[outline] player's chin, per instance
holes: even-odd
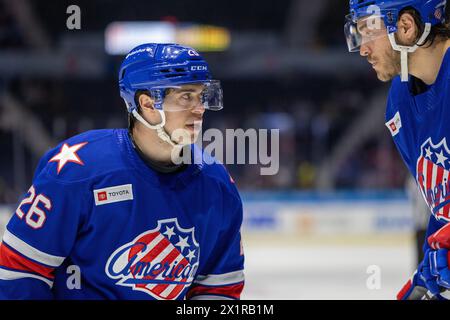
[[[392,80],[392,79],[396,76],[389,73],[384,72],[376,71],[377,77],[380,81],[384,82],[388,82]]]
[[[383,82],[388,82],[392,80],[393,78],[399,74],[399,70],[398,72],[395,67],[388,64],[382,63],[376,63],[373,67],[373,68],[376,73],[378,79]]]

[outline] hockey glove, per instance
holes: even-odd
[[[424,300],[432,299],[439,291],[438,287],[434,279],[431,275],[430,270],[427,259],[424,260],[418,267],[412,278],[408,280],[408,281],[399,292],[397,295],[398,300]]]
[[[450,299],[450,271],[449,267],[450,263],[450,255],[449,251],[450,247],[450,224],[446,224],[446,225],[433,234],[428,238],[428,243],[433,250],[426,253],[425,257],[428,256],[430,268],[430,272],[436,279],[436,283],[440,286],[440,290],[439,295],[443,298]]]

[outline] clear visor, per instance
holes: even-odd
[[[349,51],[352,52],[356,52],[360,50],[361,46],[382,37],[387,37],[387,30],[385,26],[384,19],[384,15],[380,14],[366,16],[356,21],[353,20],[351,15],[346,16],[346,23],[344,27],[344,31]]]
[[[163,105],[163,110],[170,112],[189,110],[196,108],[203,108],[208,110],[217,111],[223,109],[223,92],[221,86],[220,81],[216,80],[210,80],[210,81],[198,83],[192,83],[159,87],[157,89],[165,89],[165,95]]]

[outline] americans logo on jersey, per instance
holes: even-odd
[[[450,186],[449,182],[450,164],[450,153],[445,138],[436,145],[433,143],[431,138],[428,138],[421,147],[421,154],[418,158],[416,172],[416,179],[423,195],[434,216],[439,220],[450,221],[450,217],[449,213],[450,209]]]
[[[106,274],[113,279],[118,279],[117,285],[130,287],[134,290],[142,291],[157,299],[165,299],[169,300],[176,299],[186,287],[190,286],[198,268],[200,248],[195,238],[194,228],[186,229],[180,227],[177,218],[158,220],[158,224],[155,229],[142,233],[133,240],[125,244],[113,252],[107,262],[105,269]]]

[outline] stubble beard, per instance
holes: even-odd
[[[395,51],[391,48],[387,49],[384,55],[384,59],[385,61],[382,70],[377,71],[376,69],[378,79],[383,82],[387,82],[392,80],[395,77],[400,74],[401,70],[401,63],[400,52]]]

